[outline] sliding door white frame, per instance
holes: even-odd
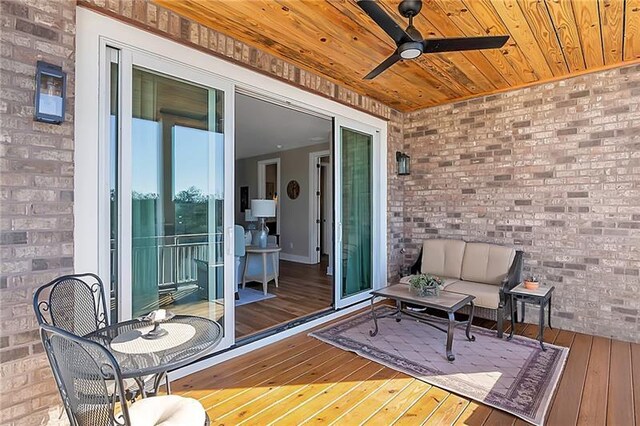
[[[345,105],[203,52],[126,24],[122,22],[78,6],[76,16],[76,61],[75,152],[74,263],[76,271],[93,271],[98,273],[105,282],[109,282],[109,270],[108,259],[101,250],[105,240],[105,210],[99,198],[104,197],[104,178],[108,157],[101,153],[99,147],[103,142],[99,125],[103,102],[105,95],[100,86],[100,64],[104,62],[104,45],[123,46],[135,46],[134,50],[154,56],[158,61],[179,66],[212,76],[219,82],[226,82],[239,90],[259,94],[283,104],[314,111],[325,116],[357,122],[376,128],[379,133],[378,143],[374,148],[379,161],[376,165],[379,172],[376,182],[378,190],[382,196],[378,197],[374,210],[380,212],[377,225],[375,261],[376,267],[376,286],[384,285],[386,272],[386,185],[387,122]],[[226,122],[233,124],[233,108],[226,108]],[[233,127],[225,133],[225,139],[234,140]],[[225,161],[234,162],[232,150],[227,150]],[[232,100],[234,91],[225,91],[227,101]],[[225,216],[232,217],[233,212],[228,214],[225,210]],[[279,337],[271,337],[272,342]]]
[[[386,145],[386,140],[384,142],[379,129],[361,122],[339,117],[334,121],[334,187],[339,189],[343,186],[342,163],[342,147],[341,132],[343,128],[353,130],[364,134],[371,135],[373,147],[372,158],[372,227],[371,231],[372,239],[372,268],[371,273],[372,289],[378,289],[386,286],[386,267],[379,265],[378,259],[386,259],[386,209],[380,209],[379,205],[386,204],[386,156],[386,146],[383,152],[379,148],[382,144]],[[346,307],[370,298],[370,291],[364,291],[348,296],[342,296],[342,281],[344,277],[343,264],[343,242],[342,191],[338,191],[334,197],[335,225],[334,233],[334,287],[335,293],[334,300],[337,308]]]

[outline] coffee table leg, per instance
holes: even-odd
[[[448,318],[449,320],[447,334],[446,349],[446,353],[448,361],[454,361],[455,357],[452,351],[452,347],[456,322],[455,321],[455,317],[453,312],[448,312]]]
[[[402,312],[401,310],[402,302],[398,300],[396,300],[396,306],[397,310],[396,315],[396,322],[400,322],[402,318]]]
[[[471,301],[470,304],[470,312],[467,323],[466,330],[466,336],[469,341],[475,341],[475,336],[471,335],[471,327],[474,316],[474,312],[475,306],[473,301]]]
[[[374,330],[370,330],[369,333],[371,337],[377,336],[378,332],[378,325],[375,311],[374,306],[374,302],[375,296],[372,296],[370,300],[371,308],[371,314],[373,318],[374,326]]]
[[[552,300],[552,296],[549,297],[548,306],[548,325],[550,329],[552,329],[551,322],[551,314]]]

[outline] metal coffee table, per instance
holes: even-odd
[[[378,334],[378,318],[394,316],[397,322],[401,321],[403,314],[416,319],[420,322],[447,333],[446,346],[446,353],[448,361],[455,361],[455,356],[452,350],[455,326],[460,325],[466,325],[466,336],[469,341],[475,341],[475,336],[471,335],[471,325],[474,313],[474,302],[475,296],[441,290],[439,295],[421,297],[411,293],[407,284],[395,284],[388,287],[371,292],[371,308],[374,324],[374,330],[369,331],[372,337]],[[408,303],[445,312],[448,318],[448,325],[446,329],[441,327],[442,323],[435,321],[434,317],[403,308],[402,303]],[[377,296],[396,301],[396,311],[377,317],[374,306],[374,300]],[[456,321],[455,314],[466,305],[470,305],[470,313],[467,321]]]

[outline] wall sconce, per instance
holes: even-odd
[[[396,154],[397,166],[397,175],[410,175],[410,156],[397,150]]]
[[[64,122],[66,94],[66,73],[62,71],[61,67],[40,61],[38,61],[36,71],[35,113],[35,119],[39,121],[58,124]]]

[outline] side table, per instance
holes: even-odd
[[[534,290],[526,289],[523,283],[521,283],[511,290],[504,292],[510,297],[511,315],[511,330],[507,340],[509,340],[513,337],[515,326],[515,314],[517,302],[522,302],[523,312],[526,307],[526,303],[530,303],[539,306],[539,332],[537,338],[543,351],[547,351],[543,344],[543,340],[545,317],[545,308],[548,304],[548,325],[551,329],[551,316],[552,296],[555,286],[542,286]]]
[[[246,282],[248,278],[256,280],[262,278],[263,290],[264,295],[267,295],[267,285],[270,280],[274,279],[276,287],[278,287],[278,267],[276,258],[276,254],[282,250],[279,246],[268,246],[264,248],[252,245],[245,248],[246,256],[243,274],[242,284],[242,288],[245,288]],[[261,255],[262,259],[262,276],[256,276],[248,277],[247,273],[250,255]],[[271,258],[273,269],[273,274],[267,274],[267,256],[271,254]]]

